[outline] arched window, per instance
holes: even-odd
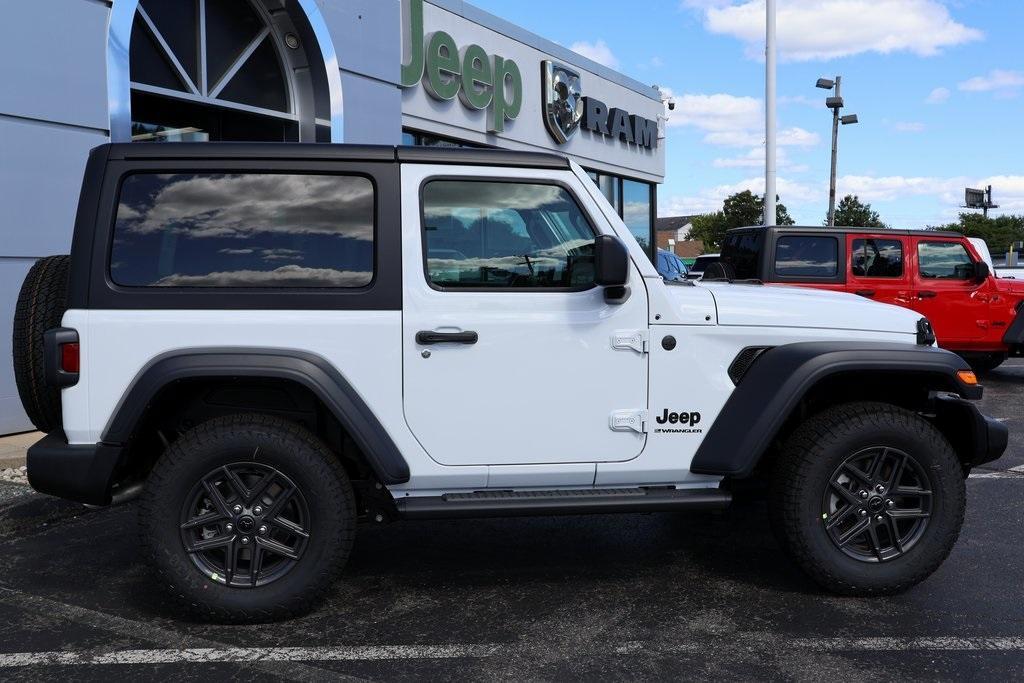
[[[112,87],[128,99],[128,106],[118,106],[112,97],[111,136],[113,140],[154,141],[341,141],[341,131],[331,129],[340,122],[340,79],[329,39],[313,0],[138,0],[128,28],[125,18],[111,17],[111,55],[128,62],[110,70],[112,79],[127,77],[128,84],[117,83]],[[117,32],[128,33],[127,40]]]

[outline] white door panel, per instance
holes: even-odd
[[[647,355],[630,349],[612,349],[612,335],[625,331],[647,329],[647,295],[638,272],[631,273],[632,295],[624,305],[606,304],[602,287],[578,291],[442,291],[430,287],[426,281],[420,225],[420,182],[428,176],[494,176],[494,170],[408,165],[403,168],[404,278],[403,326],[404,410],[410,429],[433,460],[448,465],[499,465],[625,461],[638,456],[645,444],[643,434],[610,430],[609,417],[612,411],[647,407]],[[574,175],[567,172],[503,169],[503,177],[519,176],[526,180],[557,180],[567,185],[588,214],[596,214]],[[419,344],[415,338],[419,331],[477,332],[475,344]]]

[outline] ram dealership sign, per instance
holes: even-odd
[[[603,102],[592,97],[582,96],[581,74],[570,67],[546,59],[542,64],[542,70],[545,123],[551,136],[562,145],[581,127],[592,133],[614,138],[623,142],[650,149],[657,145],[658,125],[656,121],[616,108],[610,108]]]

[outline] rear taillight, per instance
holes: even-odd
[[[46,331],[44,335],[45,371],[48,385],[59,387],[67,387],[75,385],[79,381],[80,365],[80,351],[79,336],[76,330],[68,328],[55,328]]]
[[[65,343],[60,345],[61,370],[66,373],[80,373],[80,344],[76,342],[74,343]]]

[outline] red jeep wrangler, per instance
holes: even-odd
[[[758,280],[766,283],[785,284],[850,292],[876,301],[906,307],[922,313],[932,324],[939,346],[957,352],[981,372],[994,369],[1010,355],[1021,355],[1024,350],[1024,316],[1016,316],[1024,297],[1024,281],[996,278],[965,236],[952,232],[779,226],[730,229],[721,250],[720,268],[710,268],[703,279]]]

